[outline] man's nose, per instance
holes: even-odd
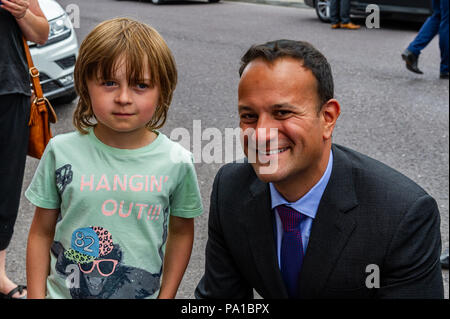
[[[278,122],[269,116],[264,115],[259,117],[255,130],[251,137],[252,138],[252,142],[256,144],[261,147],[266,145],[270,143],[271,145],[278,137]]]

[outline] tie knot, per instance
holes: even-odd
[[[294,209],[286,206],[282,205],[277,207],[278,214],[282,223],[284,232],[292,232],[297,231],[299,225],[302,219],[302,214]]]

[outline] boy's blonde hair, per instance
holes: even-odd
[[[98,79],[111,79],[119,61],[124,56],[126,67],[129,83],[134,85],[143,82],[146,63],[150,69],[151,83],[159,88],[159,96],[158,105],[152,119],[146,126],[149,130],[158,129],[164,125],[169,107],[177,81],[177,71],[174,59],[169,48],[158,32],[150,26],[128,18],[115,18],[101,23],[91,31],[81,44],[75,67],[74,75],[75,89],[80,98],[74,113],[73,122],[75,126],[81,133],[86,134],[87,128],[96,125],[91,120],[96,117],[93,112],[87,85],[87,80]]]

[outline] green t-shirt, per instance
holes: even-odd
[[[47,280],[47,298],[156,298],[159,292],[163,261],[168,228],[169,215],[187,218],[199,216],[203,211],[201,199],[191,153],[159,132],[157,137],[150,145],[134,150],[113,148],[99,141],[91,129],[86,136],[76,132],[59,135],[51,139],[40,162],[33,179],[25,194],[28,200],[37,207],[60,210],[51,251],[50,273]]]

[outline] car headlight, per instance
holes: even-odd
[[[48,40],[45,44],[41,45],[37,45],[37,47],[41,47],[45,46],[61,41],[70,37],[72,31],[71,30],[71,23],[69,18],[67,14],[63,14],[63,15],[57,18],[50,21],[49,22],[49,27],[50,27]]]

